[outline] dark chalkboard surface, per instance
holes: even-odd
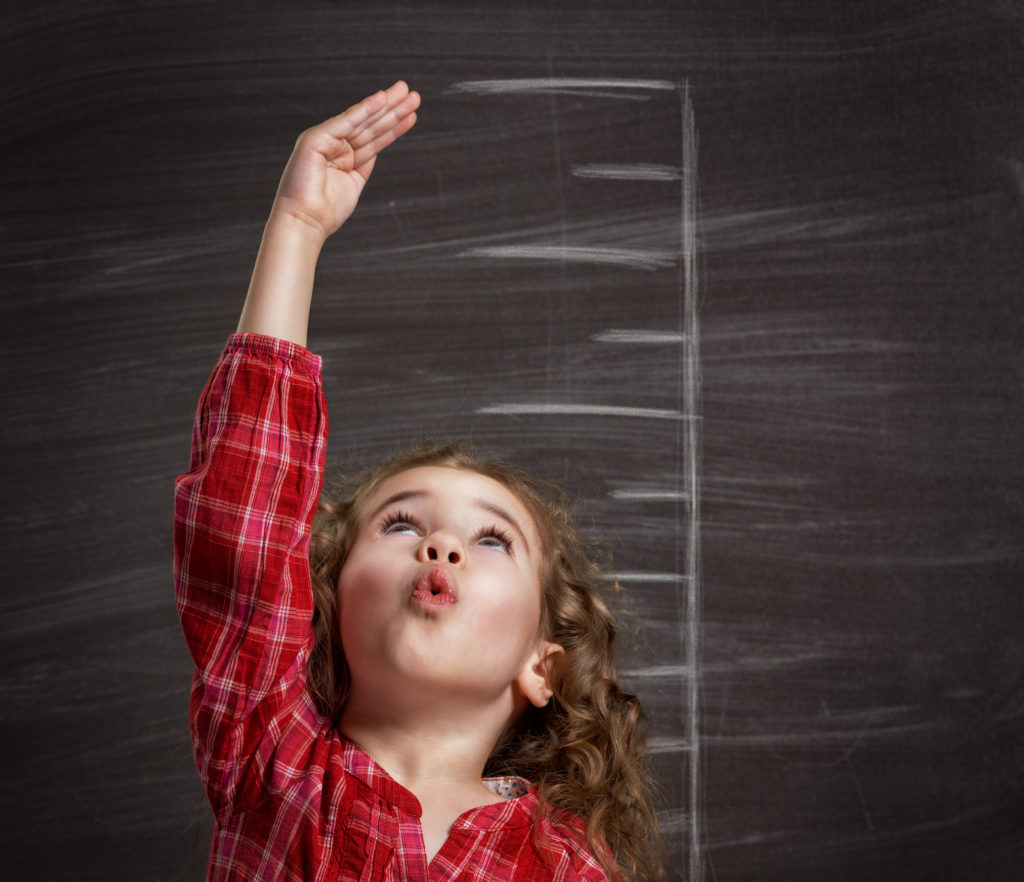
[[[325,358],[334,465],[375,456],[421,434],[465,435],[567,484],[579,498],[584,522],[610,545],[635,618],[621,664],[649,711],[671,880],[1019,880],[1024,862],[1024,367],[1021,326],[1024,252],[1024,14],[1015,2],[695,2],[515,4],[40,2],[6,10],[2,32],[4,476],[2,627],[3,876],[30,879],[202,879],[211,822],[192,763],[186,719],[190,666],[173,608],[170,541],[172,480],[187,464],[191,418],[201,386],[236,319],[279,173],[298,131],[401,76],[424,94],[419,126],[383,157],[357,213],[321,259],[309,345]]]

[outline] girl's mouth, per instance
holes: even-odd
[[[434,609],[450,606],[457,602],[457,586],[453,575],[448,568],[435,564],[423,569],[415,582],[411,597],[418,604]]]

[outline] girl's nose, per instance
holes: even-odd
[[[456,566],[463,564],[465,557],[464,549],[458,538],[453,532],[446,530],[439,530],[427,536],[421,544],[418,557],[422,563],[437,561]]]

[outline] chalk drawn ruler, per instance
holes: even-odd
[[[572,176],[620,182],[625,187],[636,181],[661,182],[678,190],[679,208],[675,250],[543,242],[487,245],[466,250],[466,257],[614,266],[642,272],[677,273],[675,328],[610,328],[591,336],[596,345],[662,347],[676,359],[676,383],[663,407],[635,407],[609,403],[549,402],[498,402],[477,409],[479,413],[521,417],[531,415],[589,416],[675,422],[674,480],[666,485],[613,490],[610,497],[632,503],[671,503],[675,506],[674,567],[672,572],[630,571],[615,574],[623,584],[661,583],[675,587],[681,618],[678,634],[683,664],[666,666],[653,675],[678,677],[681,685],[681,738],[662,739],[662,748],[679,752],[684,758],[684,809],[660,818],[666,837],[682,835],[688,882],[703,882],[705,874],[700,722],[700,668],[701,604],[699,479],[700,462],[700,399],[696,184],[696,136],[688,83],[653,79],[551,78],[470,81],[453,84],[450,91],[481,95],[566,95],[627,101],[674,100],[679,103],[681,128],[678,165],[657,163],[585,163],[572,165]]]

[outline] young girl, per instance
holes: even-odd
[[[327,426],[318,357],[304,348],[315,266],[322,244],[351,214],[379,152],[413,126],[420,97],[400,82],[302,134],[282,177],[238,327],[205,387],[197,412],[190,470],[176,482],[175,571],[178,612],[196,668],[189,709],[196,760],[217,820],[209,865],[209,879],[338,880],[613,880],[657,877],[657,832],[648,796],[638,701],[617,686],[611,617],[594,589],[602,575],[586,557],[560,494],[506,466],[480,460],[455,444],[423,448],[390,460],[352,481],[340,499],[321,503],[316,529],[311,529],[321,485]]]

